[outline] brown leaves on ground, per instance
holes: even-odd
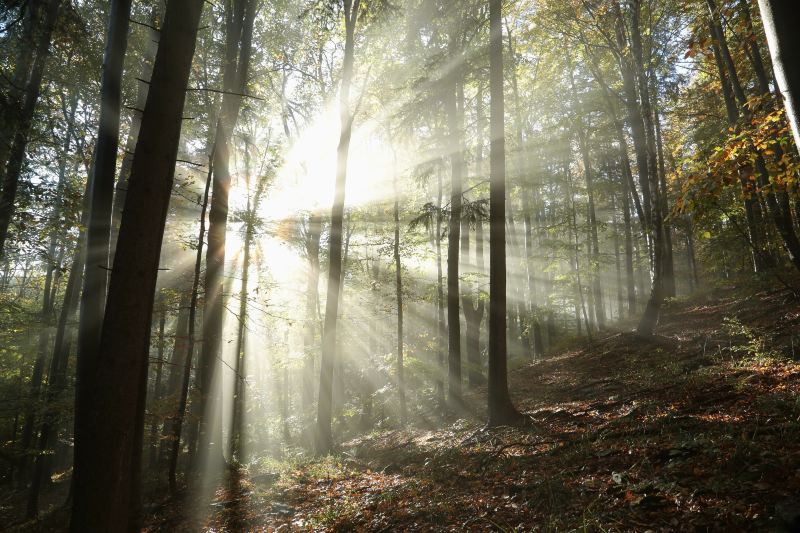
[[[476,420],[460,422],[442,431],[396,430],[345,442],[341,457],[300,463],[266,484],[235,474],[198,521],[163,521],[164,511],[152,517],[150,530],[269,531],[430,531],[491,530],[682,531],[795,530],[800,516],[800,416],[800,369],[793,352],[800,316],[800,305],[780,290],[738,300],[733,291],[721,291],[709,298],[668,306],[657,339],[641,339],[629,333],[612,333],[590,345],[577,345],[557,356],[522,368],[512,374],[510,387],[518,404],[534,421],[532,428],[485,431],[478,426],[483,390],[466,399],[477,408]]]

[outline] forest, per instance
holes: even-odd
[[[0,3],[0,530],[27,532],[449,531],[556,532],[800,531],[800,206],[800,18],[794,0],[5,0]]]

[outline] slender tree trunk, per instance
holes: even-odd
[[[100,342],[101,363],[92,377],[96,385],[84,404],[87,408],[81,432],[75,435],[85,453],[79,465],[80,473],[73,486],[73,504],[71,530],[77,532],[112,531],[135,531],[139,529],[140,503],[139,488],[150,325],[159,260],[180,134],[184,101],[195,45],[198,24],[203,4],[203,0],[170,0],[167,6],[164,25],[137,144],[109,289]]]
[[[445,333],[446,325],[445,321],[444,296],[441,240],[443,219],[442,212],[442,201],[443,193],[442,172],[440,168],[437,173],[437,206],[435,232],[435,241],[437,261],[437,369],[435,387],[435,392],[439,409],[443,413],[446,407],[445,399],[444,382],[445,371],[444,352]]]
[[[233,413],[230,434],[230,456],[240,463],[244,463],[245,451],[242,443],[244,426],[244,416],[246,401],[246,381],[247,371],[246,366],[247,300],[249,292],[249,277],[251,249],[255,234],[255,223],[263,186],[263,180],[259,177],[254,194],[251,197],[250,186],[251,174],[249,144],[245,145],[245,175],[247,182],[247,201],[245,227],[245,236],[243,244],[243,255],[238,328],[235,354],[236,358],[233,406]],[[284,365],[285,371],[289,368]]]
[[[110,253],[113,261],[113,255],[115,251],[120,222],[122,215],[135,148],[141,124],[141,114],[146,104],[150,80],[159,40],[159,32],[157,28],[159,11],[158,7],[152,7],[150,14],[149,26],[145,27],[145,42],[138,75],[136,96],[130,128],[125,146],[125,150],[116,184],[113,201],[111,217],[111,232]]]
[[[8,81],[8,94],[2,108],[3,112],[0,123],[0,183],[4,182],[7,162],[13,138],[18,128],[22,106],[25,96],[25,88],[31,73],[31,67],[37,45],[36,40],[36,34],[39,30],[41,16],[40,12],[41,3],[28,1],[20,6],[22,12],[20,38],[17,44],[16,56],[12,63],[14,70],[13,78]]]
[[[59,409],[58,405],[67,385],[67,367],[69,352],[69,345],[67,341],[67,323],[76,313],[79,300],[80,285],[85,257],[85,230],[79,229],[78,238],[74,249],[72,262],[65,289],[63,304],[58,318],[48,378],[48,387],[46,395],[45,413],[37,445],[38,451],[27,504],[27,518],[34,518],[38,513],[39,499],[42,485],[46,480],[49,461],[44,452],[53,445],[57,430]],[[87,181],[80,228],[85,228],[88,222],[89,183]]]
[[[461,341],[459,301],[460,297],[459,278],[459,253],[462,204],[464,161],[462,136],[463,132],[463,93],[456,72],[449,92],[445,97],[444,102],[448,120],[451,173],[450,214],[448,229],[447,268],[447,316],[448,338],[448,402],[452,408],[459,409],[462,401],[461,390]]]
[[[159,312],[157,350],[156,371],[155,382],[153,388],[153,393],[150,402],[151,407],[150,412],[150,443],[149,466],[152,469],[157,468],[159,447],[158,440],[160,415],[156,410],[162,397],[162,381],[164,362],[165,335],[166,317],[166,306],[164,293],[159,292],[157,305]]]
[[[189,306],[186,356],[182,370],[182,378],[178,408],[171,429],[171,446],[169,462],[169,487],[172,494],[177,493],[177,466],[180,449],[182,430],[185,418],[190,383],[192,362],[194,353],[196,324],[196,313],[198,300],[202,261],[202,256],[206,225],[206,217],[209,200],[209,195],[213,172],[213,155],[208,156],[208,169],[202,203],[200,219],[200,225]],[[193,457],[197,433],[196,428],[188,441],[189,454]],[[212,145],[211,154],[214,151]],[[192,427],[197,428],[196,424]]]
[[[775,76],[792,130],[796,147],[800,147],[800,38],[796,26],[796,3],[789,0],[758,0],[761,16],[768,42]]]
[[[398,178],[396,173],[394,179],[395,196],[394,207],[394,245],[393,249],[396,275],[395,281],[396,285],[397,321],[397,374],[401,424],[405,425],[407,416],[406,409],[406,396],[404,371],[403,334],[403,306],[402,283],[402,269],[400,253],[400,232],[399,209],[399,197]]]
[[[650,168],[643,114],[639,104],[634,71],[634,60],[623,51],[619,61],[623,84],[624,98],[628,121],[634,146],[639,177],[639,183],[642,193],[642,202],[646,238],[650,243],[652,226],[652,214],[651,185],[650,173],[654,170]],[[614,7],[617,13],[616,30],[617,45],[621,51],[629,50],[624,21],[619,5],[615,3]]]
[[[47,61],[53,31],[56,24],[62,0],[49,0],[44,8],[44,21],[39,35],[30,76],[26,85],[22,100],[22,105],[17,118],[16,130],[13,135],[8,154],[8,161],[4,169],[5,173],[2,177],[2,190],[0,194],[0,258],[4,257],[6,243],[10,226],[16,206],[17,194],[25,160],[30,131],[40,93],[44,71]]]
[[[477,286],[474,293],[465,291],[461,301],[464,314],[466,329],[465,339],[466,343],[467,372],[469,389],[474,389],[486,382],[482,373],[480,355],[480,332],[484,311],[484,301],[480,296],[480,287]],[[483,238],[482,221],[478,217],[475,221],[476,243],[476,267],[479,272],[483,273]],[[461,254],[462,258],[469,258],[469,225],[465,225],[463,229]]]
[[[646,79],[643,57],[640,23],[641,0],[634,0],[631,5],[631,48],[641,104],[641,113],[644,121],[649,174],[650,199],[652,203],[653,253],[652,267],[653,275],[651,293],[644,312],[636,331],[641,335],[652,336],[658,323],[661,307],[665,294],[665,265],[667,254],[664,221],[664,197],[660,194],[657,167],[656,138],[652,108],[650,102],[649,86]]]
[[[83,287],[80,303],[74,432],[75,436],[73,491],[75,495],[71,527],[75,533],[83,528],[102,528],[102,512],[99,521],[92,519],[92,501],[98,488],[90,488],[88,478],[95,464],[97,443],[94,438],[93,416],[99,387],[100,343],[108,283],[110,226],[120,124],[121,88],[124,60],[126,54],[131,5],[131,0],[113,0],[110,6],[103,70],[101,80],[101,99],[98,135],[89,179],[91,183],[87,235],[87,253],[84,265]],[[146,335],[149,340],[149,314],[147,320],[148,330]]]
[[[206,263],[203,336],[200,358],[200,382],[198,450],[200,459],[195,466],[205,468],[223,463],[222,429],[219,366],[224,319],[224,271],[229,192],[231,180],[229,164],[232,134],[236,125],[249,73],[253,27],[257,0],[235,0],[226,7],[226,40],[223,79],[224,94],[219,118],[217,122],[214,149],[212,198],[210,206]]]
[[[355,28],[359,10],[360,0],[344,0],[344,11],[346,34],[340,93],[340,137],[337,152],[336,184],[331,216],[331,224],[329,242],[329,272],[322,348],[316,436],[316,454],[327,455],[331,451],[333,444],[332,428],[333,374],[335,363],[337,324],[342,266],[342,236],[345,186],[347,174],[347,165],[353,118],[349,101],[353,75],[355,36]]]
[[[490,71],[490,268],[489,343],[488,414],[488,426],[499,426],[519,422],[521,415],[512,404],[508,389],[507,378],[506,300],[505,207],[506,202],[505,169],[504,97],[503,86],[502,0],[489,0],[490,37],[489,55]]]
[[[653,112],[655,129],[658,166],[658,173],[661,201],[661,216],[663,221],[664,241],[664,286],[665,296],[670,297],[676,297],[676,284],[675,280],[672,235],[672,226],[669,222],[669,197],[666,179],[666,174],[661,129],[661,125],[657,106],[655,106]],[[653,73],[651,76],[654,81],[655,77]]]
[[[317,311],[319,302],[319,288],[318,290],[320,272],[319,259],[322,218],[318,213],[313,213],[309,216],[307,244],[308,272],[306,294],[306,315],[304,337],[303,384],[302,406],[304,411],[310,410],[314,401],[314,392],[313,388],[315,361],[314,351],[315,347],[315,333],[318,323]]]
[[[190,300],[191,295],[189,290],[181,288],[180,293],[178,313],[174,331],[173,343],[170,361],[170,370],[163,396],[166,401],[168,415],[163,426],[159,454],[162,461],[168,458],[169,446],[172,436],[172,426],[175,421],[178,406],[177,402],[180,395],[182,378],[182,369],[184,368],[188,345],[188,320]]]

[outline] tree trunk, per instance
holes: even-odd
[[[40,12],[41,4],[37,2],[26,2],[19,9],[24,10],[21,21],[22,30],[16,55],[13,61],[14,71],[13,78],[7,82],[9,93],[2,107],[3,112],[0,124],[0,183],[4,182],[7,161],[13,138],[18,128],[22,106],[25,96],[25,88],[31,73],[31,67],[36,47],[36,34],[40,29]]]
[[[437,204],[435,232],[435,241],[437,261],[437,366],[435,386],[435,393],[437,400],[439,411],[443,413],[446,407],[445,399],[444,382],[445,371],[444,352],[445,332],[446,326],[445,319],[443,278],[442,257],[442,248],[441,243],[443,218],[442,211],[442,200],[443,194],[442,171],[440,168],[437,172]]]
[[[634,146],[639,176],[639,183],[642,193],[642,202],[646,238],[650,243],[652,227],[652,216],[651,183],[650,174],[653,170],[650,166],[648,155],[647,143],[642,111],[639,106],[634,70],[634,60],[623,52],[619,60],[621,73],[623,81],[624,98],[628,121]],[[629,50],[625,29],[625,25],[619,5],[615,3],[614,8],[617,13],[616,30],[617,45],[621,51]]]
[[[111,239],[109,248],[112,260],[116,247],[116,243],[129,180],[132,161],[141,124],[141,114],[146,104],[153,64],[158,47],[159,35],[158,26],[159,12],[158,7],[152,7],[150,14],[150,25],[145,27],[145,42],[138,75],[136,96],[130,128],[125,146],[125,150],[116,184],[113,201],[111,217]]]
[[[159,312],[156,368],[156,373],[152,396],[150,399],[150,444],[149,465],[150,469],[156,469],[158,465],[158,457],[159,445],[158,441],[160,413],[155,411],[162,397],[162,381],[164,362],[165,334],[166,318],[166,309],[164,292],[160,292],[158,296],[158,302],[157,304]]]
[[[800,147],[800,39],[796,27],[796,3],[790,0],[758,0],[761,16],[768,42],[776,81],[785,105],[787,117],[791,126],[796,147]]]
[[[96,385],[91,396],[85,397],[87,409],[83,430],[76,437],[85,453],[77,466],[71,526],[72,531],[134,531],[139,529],[140,503],[139,488],[150,325],[159,260],[180,134],[185,93],[194,51],[198,24],[203,4],[202,0],[169,0],[164,25],[131,172],[131,176],[109,288],[100,342],[101,363],[95,375],[88,375]]]
[[[644,120],[646,151],[648,162],[648,169],[653,232],[652,265],[653,276],[651,293],[643,316],[636,331],[641,335],[652,336],[657,325],[665,293],[664,280],[667,251],[663,216],[664,212],[664,198],[660,195],[657,167],[656,139],[653,114],[650,102],[650,94],[643,57],[640,23],[641,0],[634,0],[631,4],[631,49],[641,105],[641,114]]]
[[[169,457],[169,446],[172,436],[172,426],[175,422],[178,400],[180,395],[182,378],[182,369],[184,368],[188,345],[188,319],[191,294],[189,290],[181,288],[178,306],[178,313],[174,331],[172,351],[170,361],[170,370],[163,396],[166,401],[167,416],[164,424],[159,447],[160,461]]]
[[[200,382],[198,450],[201,459],[195,465],[208,466],[207,459],[213,467],[224,462],[222,440],[221,406],[219,369],[224,317],[224,271],[229,192],[231,180],[229,164],[231,139],[238,117],[248,78],[256,0],[234,0],[226,5],[226,39],[223,81],[224,94],[214,142],[212,199],[210,205],[206,264],[203,333],[203,339],[200,357]]]
[[[36,457],[33,477],[27,503],[27,518],[34,518],[38,513],[39,498],[42,484],[46,481],[48,458],[44,452],[52,445],[57,432],[59,402],[67,384],[67,366],[70,346],[66,340],[68,320],[76,314],[79,298],[81,275],[85,258],[85,230],[80,229],[73,253],[73,258],[65,289],[63,304],[58,319],[52,356],[48,374],[48,387],[46,396],[45,411],[37,445],[38,453]],[[83,205],[80,228],[85,228],[88,223],[88,207],[90,183],[87,182]]]
[[[319,213],[312,213],[309,217],[306,247],[308,262],[308,270],[306,294],[306,315],[304,337],[303,384],[302,406],[304,411],[310,410],[314,402],[314,392],[313,388],[315,361],[314,353],[316,332],[318,325],[317,311],[319,302],[319,278],[320,272],[319,259],[322,219]]]
[[[90,502],[93,497],[87,481],[96,459],[93,420],[97,392],[101,384],[98,377],[100,362],[100,342],[108,284],[110,221],[119,137],[122,75],[128,40],[131,0],[113,0],[110,8],[101,84],[101,97],[98,133],[89,180],[91,184],[88,214],[89,222],[86,235],[87,248],[80,304],[76,379],[74,477],[75,504],[73,508],[72,530],[77,531],[83,527],[102,527],[101,522],[93,522]],[[149,314],[147,319],[149,339]]]
[[[337,160],[335,194],[331,215],[331,224],[329,242],[329,270],[324,330],[323,335],[316,435],[316,453],[320,455],[329,455],[333,445],[332,429],[333,375],[335,360],[337,324],[342,266],[342,237],[346,176],[353,117],[350,108],[350,91],[353,77],[354,57],[354,33],[359,10],[360,0],[344,0],[344,11],[346,34],[340,93],[340,137],[337,152]]]
[[[502,0],[489,0],[490,37],[489,55],[490,71],[490,257],[489,350],[488,407],[488,425],[492,427],[520,422],[521,415],[512,404],[508,389],[507,378],[506,300],[505,207],[506,202],[505,171],[505,152],[502,33]]]
[[[403,307],[402,284],[402,268],[400,254],[400,232],[399,209],[399,197],[398,178],[395,172],[394,181],[395,196],[394,207],[394,245],[393,249],[396,277],[397,329],[397,377],[401,424],[405,425],[407,417],[406,408],[406,393],[405,389],[403,341]]]
[[[484,311],[484,301],[480,296],[480,287],[476,286],[474,293],[465,291],[462,300],[466,329],[465,335],[468,385],[470,389],[474,389],[481,385],[485,382],[480,357],[480,332]],[[478,217],[475,222],[476,230],[476,267],[482,274],[483,270],[483,238],[482,221]],[[469,257],[469,226],[465,225],[463,229],[461,255],[464,259]]]
[[[0,192],[0,258],[4,257],[10,224],[16,207],[17,193],[25,160],[26,151],[29,139],[29,134],[40,93],[44,71],[47,61],[53,31],[56,24],[62,0],[49,0],[45,6],[44,20],[36,46],[36,50],[30,75],[23,94],[22,105],[17,118],[16,130],[13,135],[8,155],[8,161],[5,167],[5,173],[2,177],[2,192]]]
[[[213,172],[213,155],[208,156],[208,168],[202,204],[200,219],[200,225],[189,306],[186,355],[182,369],[182,378],[178,408],[171,429],[171,444],[169,463],[169,482],[170,492],[174,495],[177,491],[177,466],[180,447],[182,430],[185,418],[195,341],[196,316],[202,261],[202,256],[206,225],[206,217],[209,200],[209,195]],[[188,443],[189,452],[192,457],[197,434],[196,428]],[[213,146],[210,152],[213,154]]]
[[[461,381],[461,340],[459,298],[459,253],[463,187],[462,183],[464,168],[463,141],[463,91],[457,78],[459,69],[457,67],[452,75],[453,79],[448,88],[450,89],[444,99],[445,110],[448,118],[449,140],[448,152],[450,153],[451,173],[450,214],[448,229],[447,268],[447,316],[448,338],[448,403],[452,409],[459,410],[462,402]]]

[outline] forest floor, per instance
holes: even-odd
[[[149,532],[202,531],[532,531],[800,531],[800,303],[785,290],[728,287],[667,304],[657,337],[646,341],[629,332],[633,324],[622,324],[589,343],[575,341],[557,354],[513,371],[509,378],[514,401],[533,420],[529,428],[482,429],[484,389],[471,393],[466,402],[476,408],[474,418],[453,421],[442,430],[410,429],[378,432],[343,443],[339,455],[322,460],[300,459],[229,471],[205,499],[192,494],[149,503],[145,529]]]
[[[442,430],[400,430],[377,433],[343,443],[340,456],[258,471],[235,470],[218,488],[206,512],[186,512],[193,506],[168,504],[155,510],[148,519],[148,531],[396,531],[400,530],[591,531],[800,531],[800,305],[787,291],[729,287],[667,305],[656,338],[646,341],[618,328],[589,343],[576,343],[556,355],[512,372],[509,384],[516,404],[533,419],[530,427],[485,431],[480,424],[480,408],[474,420],[460,420]],[[479,391],[467,400],[479,405],[485,391]]]

